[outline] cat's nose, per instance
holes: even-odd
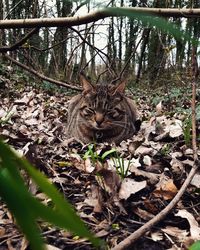
[[[98,126],[100,126],[104,120],[104,115],[100,113],[96,113],[95,118],[95,120]]]

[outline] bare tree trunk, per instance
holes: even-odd
[[[127,62],[128,61],[131,54],[135,46],[136,34],[138,30],[138,21],[136,20],[131,19],[130,21],[129,19],[129,27],[126,44],[125,57],[125,62]],[[129,73],[129,71],[134,72],[135,72],[135,56],[133,56],[131,61],[127,64],[126,71],[128,75]],[[136,0],[132,0],[131,3],[131,7],[133,7],[137,6],[137,2]]]
[[[119,59],[118,66],[118,72],[121,72],[122,66],[122,60],[123,40],[122,42],[123,38],[122,34],[123,32],[123,22],[124,18],[122,17],[120,17],[119,20],[119,30],[118,28],[119,36],[119,40],[118,45],[119,43],[118,47],[119,45],[118,52],[118,61]],[[121,0],[120,3],[120,7],[123,7],[124,5],[124,0]]]
[[[146,60],[144,60],[145,52],[146,48],[149,41],[150,28],[145,28],[143,31],[143,36],[142,34],[143,40],[141,48],[140,55],[140,56],[139,60],[137,73],[136,78],[136,83],[139,83],[140,78],[142,70],[143,62],[144,61]]]
[[[59,78],[63,78],[64,76],[65,69],[65,65],[67,61],[67,43],[68,29],[65,27],[58,27],[55,32],[53,45],[55,44],[59,44],[59,45],[54,47],[53,49],[54,53],[52,54],[51,59],[49,71],[50,76],[51,75],[55,75],[57,72]],[[60,0],[58,0],[56,1],[58,17],[67,17],[71,12],[72,6],[72,2],[69,0],[67,0],[60,2]],[[57,68],[54,60],[54,56],[57,63]]]
[[[91,29],[92,32],[91,33],[88,37],[88,42],[93,46],[89,46],[90,55],[91,59],[91,63],[90,72],[91,72],[90,74],[92,78],[96,78],[96,72],[95,67],[96,69],[95,58],[95,52],[93,48],[94,46],[95,48],[95,29],[94,24]]]
[[[5,45],[5,39],[4,41],[5,37],[5,34],[3,29],[1,30],[0,31],[0,46]],[[3,20],[3,16],[4,12],[3,14],[4,7],[3,6],[3,2],[4,1],[0,0],[0,20]]]

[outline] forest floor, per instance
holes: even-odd
[[[142,119],[142,124],[139,133],[129,140],[123,142],[118,146],[105,143],[92,145],[82,145],[74,140],[69,142],[66,138],[67,101],[71,97],[63,93],[50,93],[43,89],[38,89],[31,86],[20,84],[20,79],[3,79],[0,84],[0,136],[17,150],[46,175],[57,187],[74,207],[80,216],[95,234],[106,241],[109,247],[112,248],[160,212],[174,197],[182,185],[194,163],[193,157],[191,129],[191,86],[170,87],[167,91],[163,88],[158,88],[153,91],[142,89],[132,90],[130,93],[137,103]],[[187,249],[195,241],[200,239],[200,175],[199,171],[174,209],[161,221],[133,244],[130,249],[160,249]],[[75,237],[65,230],[55,228],[44,222],[39,222],[43,237],[48,245],[48,249],[93,249],[92,245],[86,240]],[[21,233],[4,203],[0,200],[0,249],[26,249],[28,244]],[[46,196],[42,194],[34,184],[30,181],[28,185],[33,195],[46,204],[50,203]],[[200,104],[197,108],[197,119],[200,120]],[[198,121],[197,126],[197,136],[199,136],[200,128]],[[200,138],[197,139],[198,146],[200,142]],[[200,157],[200,149],[197,153]]]

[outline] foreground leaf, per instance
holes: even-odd
[[[62,196],[46,177],[28,163],[28,161],[19,158],[10,148],[0,141],[0,155],[1,159],[0,168],[0,194],[15,217],[19,225],[29,241],[33,249],[43,249],[42,242],[36,222],[36,219],[41,218],[59,227],[65,228],[78,235],[87,238],[97,247],[101,242],[91,234],[68,202],[64,200]],[[27,171],[30,176],[44,193],[53,201],[54,208],[47,207],[34,198],[28,191],[19,172],[18,168],[19,166],[23,169]]]

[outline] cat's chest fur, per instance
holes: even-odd
[[[84,77],[82,77],[83,93],[72,98],[69,105],[68,114],[68,120],[67,129],[68,137],[74,137],[84,143],[95,142],[105,142],[103,141],[119,143],[123,140],[131,137],[136,131],[135,122],[138,118],[137,110],[133,102],[128,98],[124,96],[123,91],[124,93],[125,84],[123,83],[120,85],[113,87],[100,85],[94,86],[87,81]]]

